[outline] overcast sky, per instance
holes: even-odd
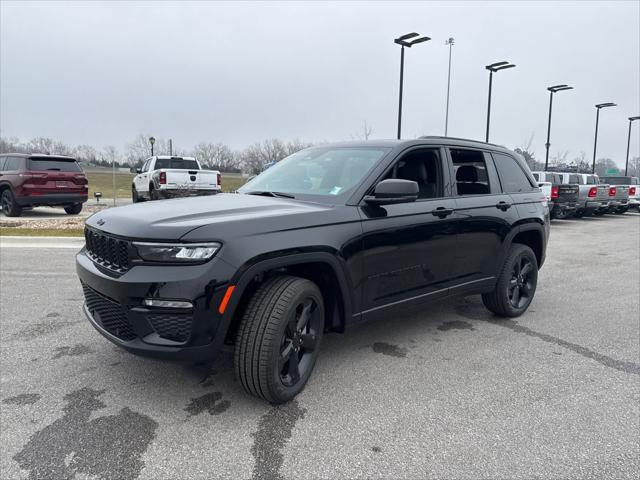
[[[395,138],[396,126],[400,50],[392,38],[414,30],[433,39],[406,51],[403,138],[427,134],[443,135],[444,127],[448,50],[444,40],[454,37],[449,135],[484,140],[488,79],[485,64],[508,59],[518,67],[495,74],[490,141],[512,147],[524,145],[533,133],[536,157],[544,158],[549,85],[567,83],[576,90],[558,93],[554,99],[551,154],[568,150],[570,160],[583,151],[592,158],[596,103],[613,101],[619,106],[601,111],[598,156],[624,162],[629,116],[640,115],[640,2],[477,2],[239,3],[120,2],[116,3],[34,3],[1,1],[0,46],[0,134],[25,140],[44,135],[72,144],[114,145],[121,149],[139,133],[172,139],[179,148],[189,148],[199,141],[223,141],[236,149],[269,137],[315,141],[345,140],[361,132],[364,119],[374,128],[372,138]],[[631,155],[640,155],[640,122],[634,124]]]

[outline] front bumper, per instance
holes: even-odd
[[[140,355],[166,359],[197,361],[214,359],[222,347],[228,322],[217,310],[234,270],[229,264],[216,257],[202,265],[153,266],[149,265],[137,265],[119,276],[97,265],[88,257],[84,248],[76,255],[76,267],[85,295],[84,313],[94,328],[106,338],[123,349]],[[194,308],[184,309],[148,307],[143,305],[144,298],[180,300],[192,302]]]
[[[48,206],[52,206],[69,205],[79,203],[85,203],[88,199],[88,195],[79,193],[70,194],[66,194],[61,194],[34,195],[28,196],[16,196],[16,202],[23,207]]]

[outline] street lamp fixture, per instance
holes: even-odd
[[[629,122],[628,134],[628,138],[626,154],[625,171],[625,176],[627,175],[629,158],[630,144],[631,134],[631,130],[632,122],[636,120],[640,120],[640,116],[633,116],[635,117],[630,117],[628,118]],[[636,172],[637,176],[638,172]]]
[[[485,66],[485,68],[490,71],[489,79],[488,102],[487,112],[486,133],[485,141],[488,142],[489,140],[490,114],[491,106],[492,82],[493,73],[506,69],[515,67],[517,65],[511,63],[507,61],[501,61]]]
[[[151,147],[151,156],[155,155],[154,154],[154,146],[156,139],[152,136],[148,139]]]
[[[594,148],[592,166],[592,173],[595,173],[596,154],[597,146],[598,129],[599,121],[599,113],[601,108],[605,108],[617,106],[615,103],[609,102],[597,104],[595,106],[597,110],[596,119],[595,133],[594,138]]]
[[[549,155],[550,141],[550,136],[551,120],[552,108],[553,94],[559,91],[570,90],[574,88],[565,84],[560,85],[556,85],[546,88],[550,93],[549,111],[548,118],[547,140],[545,145],[546,149],[545,164],[545,172],[548,168]]]
[[[418,33],[414,32],[400,36],[393,41],[401,47],[400,74],[399,97],[397,132],[397,139],[401,139],[401,129],[402,109],[403,87],[404,54],[404,49],[405,47],[409,48],[417,44],[425,42],[430,40],[430,37],[425,37],[427,36],[420,37]]]
[[[446,105],[445,128],[445,134],[444,132],[445,138],[448,134],[448,129],[449,107],[450,92],[451,70],[452,47],[455,43],[455,38],[451,37],[445,41],[445,45],[449,45],[449,52],[448,73],[447,90]]]

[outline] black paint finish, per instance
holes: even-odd
[[[352,191],[339,197],[290,198],[236,194],[226,194],[143,203],[105,210],[87,219],[87,226],[118,239],[157,242],[221,242],[222,248],[208,263],[197,265],[155,265],[139,261],[125,273],[114,274],[95,264],[83,249],[77,256],[77,273],[84,284],[116,304],[120,304],[137,337],[126,342],[102,330],[96,319],[88,318],[104,336],[121,347],[138,354],[175,359],[210,360],[217,355],[234,326],[236,310],[244,306],[253,281],[265,272],[284,271],[325,283],[321,285],[326,304],[336,306],[328,309],[327,328],[340,331],[350,323],[403,312],[408,308],[454,294],[484,293],[493,289],[496,275],[515,236],[525,233],[539,244],[539,265],[543,264],[549,229],[548,206],[523,160],[507,150],[492,144],[448,138],[430,137],[408,141],[367,142],[366,146],[383,148],[388,152]],[[367,204],[364,199],[404,155],[417,149],[437,151],[441,184],[436,198],[428,197],[412,202],[378,206]],[[141,304],[146,297],[186,300],[193,303],[191,336],[184,342],[169,342],[157,337],[146,318],[150,311]],[[458,196],[450,148],[483,151],[492,188],[490,194]],[[524,194],[503,193],[492,153],[511,155],[530,179],[532,190]],[[236,285],[224,315],[217,311],[228,285]],[[347,143],[334,146],[353,147],[363,143]]]

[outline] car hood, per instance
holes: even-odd
[[[85,221],[87,225],[105,232],[128,238],[173,241],[177,240],[198,227],[222,225],[229,228],[241,222],[245,225],[250,225],[256,234],[261,230],[267,230],[276,223],[282,223],[282,218],[298,218],[308,218],[309,213],[330,210],[330,206],[281,198],[239,194],[219,194],[211,196],[205,196],[156,201],[138,203],[126,206],[107,209],[93,215]],[[224,228],[219,228],[216,236],[225,237]]]

